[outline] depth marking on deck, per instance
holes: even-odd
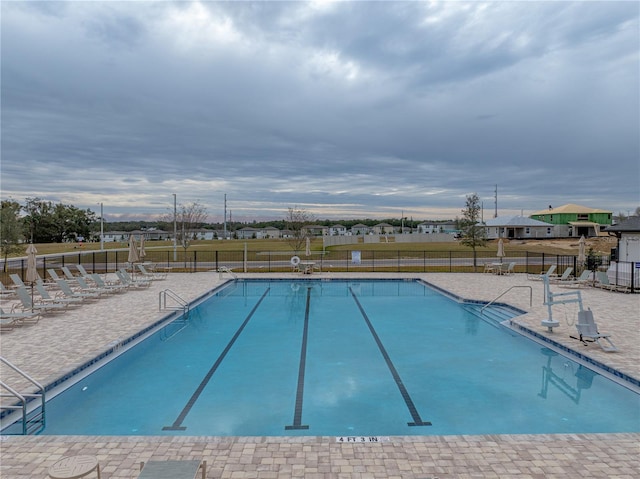
[[[406,423],[410,426],[429,426],[433,423],[422,420],[402,380],[384,346],[357,297],[354,291],[349,286],[349,290],[361,313],[388,367],[407,406],[414,422]]]
[[[186,430],[186,427],[182,426],[182,423],[206,386],[226,356],[229,351],[244,329],[255,312],[270,290],[268,287],[264,293],[253,308],[242,324],[238,329],[223,351],[219,356],[214,364],[205,376],[198,387],[189,400],[179,415],[171,426],[166,426],[161,429],[166,430]]]
[[[300,430],[309,429],[309,425],[302,425],[302,416],[304,389],[304,381],[306,364],[307,346],[308,331],[310,304],[311,287],[307,287],[307,292],[302,342],[300,357],[299,369],[295,407],[293,424],[291,425],[285,426],[285,430]]]

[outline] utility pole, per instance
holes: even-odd
[[[173,194],[174,200],[174,225],[173,246],[173,262],[177,261],[177,202],[176,195],[175,193]]]
[[[498,186],[496,183],[495,188],[495,207],[494,218],[497,218],[498,214]]]
[[[223,237],[226,241],[227,237],[227,196],[228,195],[224,194],[224,233]]]
[[[104,231],[103,210],[103,204],[101,201],[100,206],[100,219],[101,223],[100,238],[100,250],[103,251],[104,249]]]

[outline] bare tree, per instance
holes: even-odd
[[[191,203],[178,205],[175,219],[176,223],[177,235],[176,240],[186,251],[193,239],[196,239],[198,229],[203,227],[208,222],[208,215],[206,207],[198,200]],[[164,223],[173,225],[174,221],[174,212],[173,211],[163,217],[161,220]]]
[[[305,210],[297,207],[289,207],[285,219],[285,228],[289,231],[290,235],[286,241],[294,252],[301,251],[306,245],[306,241],[309,236],[309,231],[304,227],[316,220],[313,215]]]
[[[462,211],[463,218],[460,221],[460,227],[462,234],[461,243],[472,248],[474,253],[473,259],[474,271],[477,265],[476,262],[476,248],[485,246],[487,241],[485,228],[481,221],[481,209],[480,200],[477,194],[475,193],[466,197],[466,207]]]

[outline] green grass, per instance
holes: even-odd
[[[243,251],[246,245],[248,252],[274,252],[278,251],[291,252],[292,248],[286,239],[250,239],[246,240],[203,240],[193,241],[187,251]],[[384,252],[411,251],[420,252],[424,251],[433,252],[470,252],[471,248],[467,247],[458,241],[438,243],[362,243],[329,247],[326,251],[345,251],[354,250]],[[90,251],[100,251],[100,243],[49,243],[45,244],[36,244],[38,255]],[[519,242],[505,244],[506,252],[533,252],[564,255],[577,254],[577,245],[571,249],[555,247],[551,244],[531,244]],[[173,241],[148,241],[144,243],[146,249],[156,251],[173,251]],[[497,240],[487,242],[487,246],[476,249],[477,253],[495,253],[497,249]],[[129,248],[125,242],[108,242],[104,245],[106,250]],[[322,238],[314,238],[311,242],[311,249],[316,252],[323,251],[323,243]],[[21,252],[11,255],[12,257],[25,256],[26,244]],[[178,252],[185,251],[182,247],[178,245]]]

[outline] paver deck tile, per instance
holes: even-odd
[[[280,479],[299,477],[323,479],[350,478],[396,478],[409,479],[476,477],[559,477],[573,479],[600,477],[640,478],[640,434],[587,434],[543,435],[431,436],[390,437],[388,442],[369,444],[338,444],[333,437],[150,437],[58,436],[2,437],[0,443],[0,478],[11,479],[46,477],[47,468],[66,455],[92,455],[98,458],[105,478],[132,478],[137,476],[139,461],[171,459],[207,459],[209,478]],[[158,291],[168,287],[184,298],[194,298],[221,283],[217,273],[173,274],[164,281],[155,283],[148,289],[105,298],[34,325],[16,329],[0,336],[1,353],[40,381],[47,383],[101,352],[112,342],[122,340],[161,317],[157,309]],[[561,324],[550,336],[555,340],[640,379],[640,295],[628,295],[586,288],[582,290],[584,304],[593,310],[600,329],[609,333],[621,352],[608,354],[591,345],[585,347],[568,337],[576,328],[565,320],[562,308],[557,311]],[[533,289],[533,306],[524,292],[510,293],[502,300],[526,311],[517,321],[543,335],[547,334],[539,322],[548,314],[542,302],[542,284],[525,280],[525,275],[439,274],[402,275],[418,277],[463,297],[488,301],[512,285],[530,285]],[[312,278],[347,276],[333,273],[321,273]],[[364,274],[360,277],[387,277],[391,275]],[[38,344],[37,354],[25,345]],[[0,368],[3,379],[7,370]]]

